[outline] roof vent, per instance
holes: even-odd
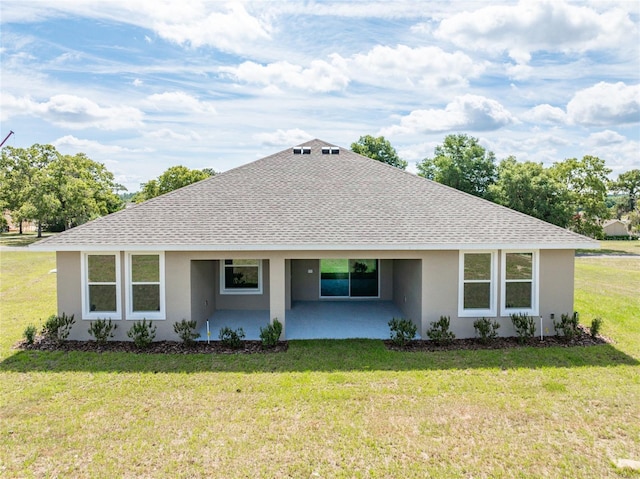
[[[311,154],[311,148],[307,147],[303,147],[305,148],[302,148],[302,154]]]
[[[338,147],[332,147],[331,150],[331,154],[334,155],[338,155],[340,151]]]
[[[323,155],[327,155],[330,154],[331,150],[329,147],[323,147],[322,149],[322,153]]]
[[[293,154],[302,154],[302,148],[298,147],[294,147],[293,150]]]

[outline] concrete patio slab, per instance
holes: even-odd
[[[403,317],[402,312],[390,301],[301,301],[292,303],[292,308],[286,311],[286,339],[344,339],[355,338],[386,339],[390,337],[388,322],[394,317]],[[259,340],[260,328],[270,323],[269,310],[218,310],[209,319],[211,336],[210,340],[217,340],[220,329],[226,326],[235,329],[242,327],[248,340]],[[200,331],[202,341],[207,339],[206,324]]]

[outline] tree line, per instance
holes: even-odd
[[[640,213],[638,209],[638,196],[640,192],[640,170],[636,169],[620,174],[614,182],[607,177],[612,172],[599,157],[587,155],[581,159],[571,158],[556,162],[547,167],[533,161],[518,162],[514,156],[509,156],[498,163],[493,152],[487,150],[479,144],[479,139],[463,134],[453,134],[445,137],[443,143],[435,148],[433,157],[423,159],[417,165],[418,175],[551,223],[594,238],[604,238],[602,222],[612,216],[618,218],[627,215],[633,228],[640,229]],[[384,137],[374,137],[367,135],[352,144],[352,150],[358,153],[403,169],[407,167],[407,162],[400,159],[396,151]]]
[[[443,143],[435,147],[433,157],[425,158],[417,164],[418,175],[551,223],[594,238],[603,238],[602,222],[609,218],[627,216],[632,227],[640,231],[640,213],[638,209],[638,197],[640,193],[640,170],[636,169],[620,174],[615,182],[607,178],[611,171],[600,158],[588,155],[580,159],[572,158],[557,162],[547,167],[532,161],[520,162],[512,155],[497,163],[494,153],[481,146],[478,139],[464,134],[453,134],[445,137]],[[28,148],[3,147],[0,162],[0,209],[10,212],[12,220],[22,228],[23,221],[36,221],[40,237],[43,228],[53,231],[61,231],[124,208],[126,201],[141,202],[215,175],[215,170],[208,168],[199,170],[173,165],[155,179],[142,183],[140,192],[126,193],[126,188],[115,182],[113,174],[102,164],[89,159],[84,153],[61,155],[53,146],[36,144]],[[408,165],[386,138],[365,135],[351,145],[352,151],[404,170]]]

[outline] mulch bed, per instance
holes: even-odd
[[[39,336],[33,344],[29,345],[22,341],[15,346],[18,349],[44,351],[66,351],[99,352],[123,352],[149,354],[248,354],[285,352],[288,348],[288,341],[281,341],[273,348],[263,348],[261,341],[242,341],[241,347],[237,349],[227,347],[219,341],[213,341],[209,344],[199,341],[189,345],[174,341],[159,341],[151,343],[148,347],[143,349],[137,348],[132,341],[109,341],[104,344],[99,344],[94,341],[79,341],[71,340],[60,342],[49,340]]]
[[[560,336],[545,336],[541,341],[539,336],[521,341],[516,337],[500,337],[490,340],[485,343],[476,338],[462,339],[455,339],[447,344],[437,344],[429,340],[413,340],[401,347],[389,340],[383,341],[389,350],[421,352],[419,351],[431,351],[505,349],[523,347],[537,347],[541,348],[550,347],[579,347],[592,346],[612,343],[613,341],[609,338],[599,335],[594,338],[590,334],[588,328],[582,325],[578,325],[579,331],[577,336],[570,340]]]
[[[15,349],[43,351],[60,351],[109,352],[124,352],[148,354],[241,354],[274,353],[285,352],[288,348],[288,341],[281,341],[273,348],[263,348],[261,341],[242,340],[241,348],[236,349],[229,348],[218,341],[208,343],[200,341],[190,345],[173,341],[160,341],[151,343],[147,348],[139,349],[130,341],[110,341],[105,344],[99,344],[94,341],[76,341],[72,340],[60,342],[48,340],[39,335],[33,344],[29,345],[23,340],[15,345]],[[579,334],[571,340],[556,336],[547,336],[541,341],[539,337],[526,340],[522,343],[515,337],[498,337],[484,344],[477,338],[465,339],[456,339],[447,344],[437,344],[429,340],[412,340],[402,347],[397,345],[390,340],[383,341],[388,350],[421,352],[459,350],[503,349],[522,347],[582,347],[613,343],[609,338],[599,335],[593,339],[586,327],[579,325]]]

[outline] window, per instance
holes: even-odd
[[[322,259],[320,262],[320,297],[379,297],[379,286],[378,263],[378,259]]]
[[[519,312],[533,315],[538,315],[538,289],[537,282],[538,260],[538,253],[534,251],[529,251],[525,252],[502,252],[502,279],[503,277],[501,292],[502,302],[501,307],[503,315],[507,315],[515,312]]]
[[[220,282],[221,286],[220,290],[221,294],[262,294],[262,261],[255,259],[228,259],[221,261],[222,265],[220,273],[221,277]]]
[[[128,253],[127,258],[127,319],[145,319],[161,320],[165,319],[164,296],[164,255],[156,253]]]
[[[110,319],[117,320],[121,319],[120,300],[120,265],[118,253],[109,252],[107,253],[86,253],[82,255],[83,286],[82,295],[83,319]]]
[[[496,283],[495,279],[496,263],[496,252],[460,252],[459,271],[460,282],[459,291],[459,316],[466,317],[496,316]]]

